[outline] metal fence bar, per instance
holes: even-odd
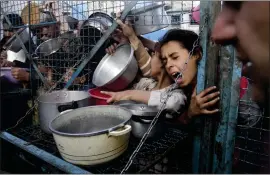
[[[219,46],[212,44],[210,40],[210,32],[212,27],[214,23],[215,18],[220,10],[221,6],[220,2],[201,1],[200,6],[200,27],[205,25],[205,29],[202,33],[201,38],[201,44],[203,51],[203,55],[202,59],[199,64],[198,70],[197,85],[197,94],[207,88],[215,85],[217,81],[217,68],[218,62]],[[201,121],[196,121],[200,128],[197,132],[194,139],[193,162],[193,173],[211,173],[212,162],[213,148],[213,144],[214,133],[214,129],[216,125],[213,120],[213,116],[200,116]],[[208,23],[204,25],[205,18],[208,18]]]
[[[239,92],[241,72],[241,63],[237,60],[233,46],[228,46],[221,49],[221,58],[220,67],[221,71],[220,76],[221,98],[221,120],[217,130],[217,134],[215,140],[215,150],[213,160],[213,173],[232,173],[232,167],[235,137],[235,129],[237,124],[238,108],[239,96]]]
[[[19,138],[14,136],[11,134],[7,132],[1,132],[0,135],[1,138],[13,144],[30,153],[40,158],[46,162],[54,166],[67,173],[78,174],[89,174],[91,173],[87,171],[82,169],[63,160],[48,153],[49,152],[44,151],[33,145],[29,144],[23,140]]]

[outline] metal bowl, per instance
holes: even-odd
[[[22,48],[21,44],[19,40],[16,36],[15,34],[4,44],[3,48],[6,50],[10,50],[17,53],[17,52],[21,50]],[[17,31],[19,32],[17,32],[20,38],[23,43],[24,44],[28,42],[29,42],[30,31],[29,28],[22,28]]]
[[[98,87],[104,87],[110,90],[116,91],[125,89],[129,84],[133,81],[137,74],[138,68],[137,62],[133,55],[134,51],[132,47],[128,44],[124,44],[124,45],[119,46],[116,50],[114,54],[110,55],[105,55],[100,62],[97,67],[94,73],[92,83]]]
[[[45,57],[43,56],[48,56],[58,51],[61,47],[61,43],[60,43],[58,38],[52,38],[54,39],[50,39],[42,43],[36,48],[35,52],[38,56]]]

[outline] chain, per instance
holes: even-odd
[[[132,164],[137,154],[140,150],[143,145],[147,139],[153,127],[154,127],[158,120],[161,114],[165,108],[166,103],[169,98],[172,94],[172,91],[177,88],[178,88],[178,84],[177,81],[182,78],[182,74],[186,69],[187,64],[190,59],[192,56],[195,49],[196,48],[199,46],[199,42],[200,36],[204,28],[207,23],[207,18],[205,18],[205,22],[200,31],[198,35],[198,38],[194,41],[192,50],[189,52],[189,56],[186,61],[183,68],[179,73],[176,79],[175,78],[175,83],[171,86],[168,89],[165,94],[166,94],[166,97],[164,97],[164,100],[160,109],[150,124],[149,128],[143,136],[138,145],[130,157],[129,160],[121,172],[121,174],[124,174],[129,168]]]

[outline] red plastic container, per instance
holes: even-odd
[[[108,91],[107,89],[97,88],[92,88],[94,89],[89,89],[89,91],[88,91],[91,97],[89,103],[91,106],[96,105],[108,105],[108,103],[106,101],[111,97],[108,95],[103,94],[99,91]]]

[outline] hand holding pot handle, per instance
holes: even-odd
[[[113,131],[109,132],[108,136],[109,135],[110,136],[121,136],[130,132],[131,130],[131,126],[129,125],[125,125],[123,130],[117,131]]]

